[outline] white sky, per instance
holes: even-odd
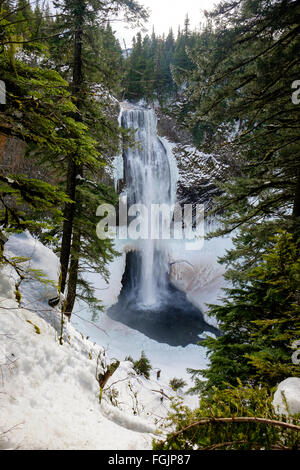
[[[139,0],[139,3],[151,10],[149,21],[145,26],[148,34],[151,34],[153,25],[157,34],[162,35],[163,33],[167,34],[171,26],[176,36],[179,25],[183,26],[186,13],[189,16],[191,24],[191,28],[197,27],[202,20],[203,22],[203,10],[210,10],[215,4],[219,3],[218,0]],[[116,35],[121,43],[121,47],[124,47],[123,39],[125,39],[127,48],[131,46],[132,37],[140,30],[136,29],[134,30],[129,27],[125,27],[123,23],[116,23],[118,22],[112,24],[113,29],[116,31]]]

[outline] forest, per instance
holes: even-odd
[[[6,272],[14,272],[13,298],[18,310],[25,307],[22,288],[28,280],[53,287],[46,306],[59,317],[59,347],[65,347],[68,326],[79,302],[86,304],[94,322],[106,312],[105,303],[90,276],[99,276],[109,285],[111,281],[110,265],[120,256],[120,246],[111,239],[100,239],[96,232],[98,207],[105,203],[118,207],[121,189],[114,182],[114,163],[121,147],[128,160],[124,173],[130,174],[129,156],[139,151],[134,132],[119,115],[123,103],[136,108],[154,109],[158,117],[158,130],[178,146],[185,144],[185,159],[176,156],[180,169],[188,164],[196,178],[187,189],[178,181],[177,198],[182,205],[204,203],[206,220],[213,221],[205,235],[208,242],[229,236],[231,244],[217,260],[223,271],[224,287],[207,307],[206,316],[217,324],[218,334],[207,335],[201,342],[209,362],[205,367],[185,364],[192,384],[186,394],[198,398],[195,408],[175,394],[188,384],[182,379],[173,379],[171,387],[177,398],[171,400],[164,431],[150,441],[154,450],[300,450],[300,169],[300,4],[293,0],[223,0],[200,18],[198,27],[193,29],[188,15],[182,18],[182,25],[162,35],[142,32],[150,12],[137,0],[54,0],[50,3],[26,0],[0,0],[0,269],[0,299],[6,298]],[[29,258],[25,252],[15,256],[10,253],[9,239],[28,233],[56,255],[59,267],[58,279],[49,279],[39,270],[27,270]],[[114,32],[116,17],[139,29],[131,44],[121,44]],[[142,352],[140,360],[133,360],[128,352],[126,359],[145,380],[149,380],[150,362]],[[280,413],[274,408],[274,395],[279,385],[287,380],[295,392],[290,402],[282,391]],[[104,368],[104,383],[99,378],[101,404],[106,382],[120,366],[119,360]],[[4,326],[6,312],[0,309]],[[108,395],[111,404],[118,396]],[[138,263],[131,254],[130,263]]]

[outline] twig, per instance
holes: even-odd
[[[114,382],[110,385],[105,388],[106,389],[102,391],[107,391],[116,384],[122,382],[127,381],[125,380],[130,380],[136,377],[132,377],[128,376],[122,379],[120,379]]]
[[[199,450],[203,451],[208,450],[214,450],[219,449],[223,447],[231,447],[234,445],[245,444],[249,444],[253,447],[260,448],[262,447],[262,444],[255,442],[248,443],[250,442],[246,440],[238,440],[240,441],[235,441],[229,442],[219,443],[199,449]],[[270,449],[275,450],[290,450],[290,448],[278,443],[276,444],[272,444],[270,445]]]
[[[160,393],[160,394],[171,401],[171,398],[165,394],[166,393],[162,390],[157,390],[151,389],[152,392]]]
[[[233,417],[231,418],[204,418],[196,422],[191,424],[180,430],[171,435],[171,440],[172,439],[177,436],[194,427],[204,425],[211,423],[222,423],[226,424],[233,423],[254,423],[267,424],[273,426],[281,427],[295,431],[300,433],[300,426],[295,425],[287,423],[280,421],[263,418],[253,417]],[[165,444],[170,438],[168,438],[162,443]]]
[[[10,432],[14,429],[18,427],[19,426],[24,424],[24,422],[20,423],[15,425],[11,428],[3,432],[1,432],[0,437],[4,436],[4,435],[9,433]]]

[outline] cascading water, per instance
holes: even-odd
[[[204,331],[210,331],[217,334],[216,329],[206,324],[200,311],[188,301],[185,294],[173,286],[169,280],[168,246],[165,240],[161,240],[161,231],[164,223],[160,217],[143,218],[143,214],[139,214],[141,229],[146,229],[148,236],[130,243],[133,248],[126,256],[126,266],[122,281],[123,287],[117,303],[108,310],[107,314],[112,318],[140,331],[158,341],[167,343],[171,345],[180,345],[185,346],[191,343],[198,343],[200,334]],[[171,207],[176,201],[176,185],[172,179],[172,174],[167,150],[157,134],[157,125],[155,113],[152,109],[134,106],[126,106],[121,115],[121,124],[126,129],[135,130],[136,147],[125,149],[123,153],[124,173],[127,198],[129,208],[137,204],[142,204],[146,209],[145,214],[151,214],[151,207],[156,204],[165,204]],[[153,239],[152,233],[160,234]],[[129,224],[131,214],[129,209],[128,218]]]
[[[172,204],[174,198],[171,189],[171,179],[169,163],[166,150],[157,135],[156,128],[156,117],[153,110],[136,108],[123,112],[121,124],[126,129],[136,129],[135,139],[140,145],[135,149],[129,148],[124,152],[125,176],[129,207],[135,204],[143,204],[149,216],[152,204]],[[148,218],[141,223],[147,226],[148,236],[144,239],[139,241],[140,263],[138,298],[139,304],[147,306],[158,306],[166,289],[169,266],[167,254],[160,240],[156,240],[151,237],[151,232],[160,228],[150,225],[159,224],[159,220]]]

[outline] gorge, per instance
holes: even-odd
[[[110,307],[107,313],[109,317],[143,333],[154,340],[174,346],[185,346],[189,344],[195,344],[199,342],[201,333],[205,331],[217,334],[218,330],[205,322],[200,309],[189,300],[184,292],[177,288],[170,280],[170,253],[173,249],[183,251],[185,245],[183,240],[176,241],[172,240],[155,239],[149,234],[154,233],[161,233],[165,221],[159,217],[150,221],[160,227],[148,227],[149,237],[143,239],[126,241],[126,265],[122,280],[122,289],[117,303]],[[154,110],[148,107],[126,104],[121,113],[121,123],[124,128],[134,130],[136,146],[123,150],[123,155],[125,186],[124,192],[127,196],[129,204],[129,215],[133,215],[130,211],[133,206],[141,203],[150,212],[153,205],[164,204],[171,208],[176,201],[176,171],[170,150],[157,133],[157,124]],[[143,224],[143,214],[139,223]]]

